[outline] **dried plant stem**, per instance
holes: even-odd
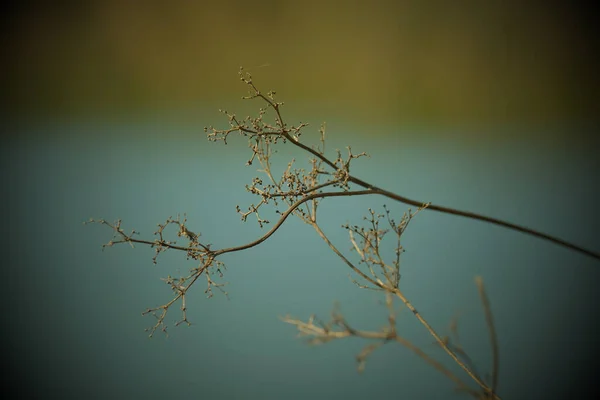
[[[490,336],[490,342],[492,349],[492,380],[491,395],[495,394],[497,388],[499,368],[499,347],[493,317],[491,310],[490,302],[487,296],[484,285],[482,276],[477,276],[475,279],[479,294],[484,310],[486,322]]]
[[[455,383],[458,389],[468,393],[474,397],[478,397],[481,393],[470,388],[459,378],[451,371],[442,364],[430,356],[421,349],[408,340],[397,334],[392,320],[388,330],[376,331],[370,331],[358,330],[350,327],[340,315],[335,315],[336,325],[341,326],[343,330],[335,330],[331,323],[327,325],[323,324],[319,326],[315,324],[315,317],[313,316],[306,322],[288,316],[280,318],[285,322],[296,326],[299,332],[299,336],[309,336],[313,337],[307,342],[314,344],[321,344],[331,340],[340,339],[351,337],[359,337],[364,339],[379,340],[378,342],[366,346],[363,350],[357,357],[359,363],[359,372],[364,368],[364,359],[377,348],[392,341],[396,342],[408,349],[414,353],[432,367]]]
[[[484,382],[464,363],[460,360],[454,351],[449,348],[445,341],[443,341],[437,333],[422,316],[404,295],[400,290],[395,288],[394,293],[416,317],[423,326],[427,329],[430,334],[448,355],[483,389],[487,392],[492,392],[489,386]],[[500,397],[494,394],[494,398],[500,399]]]
[[[468,388],[460,379],[449,370],[440,363],[431,357],[418,347],[413,344],[409,341],[405,339],[400,336],[396,336],[394,339],[400,344],[412,351],[416,354],[428,364],[451,380],[456,384],[458,388],[469,393],[475,397],[478,393],[472,389]]]
[[[275,233],[289,216],[303,204],[308,201],[320,198],[333,197],[357,196],[377,194],[379,193],[373,190],[364,190],[360,191],[338,192],[315,193],[304,196],[289,207],[281,216],[275,225],[265,234],[259,238],[247,244],[218,250],[214,252],[215,256],[226,253],[243,250],[253,247],[263,242]]]
[[[210,244],[201,239],[201,232],[195,229],[196,234],[188,229],[185,214],[183,219],[170,217],[154,231],[155,240],[145,240],[134,237],[138,232],[125,233],[119,220],[112,224],[104,220],[89,220],[110,227],[113,231],[113,239],[102,247],[109,247],[119,243],[148,245],[156,252],[152,260],[156,264],[158,255],[168,250],[182,251],[188,260],[192,259],[197,262],[188,275],[177,278],[168,277],[163,280],[175,294],[172,300],[160,306],[147,309],[143,314],[151,314],[157,318],[156,324],[149,329],[151,337],[158,328],[166,333],[165,318],[169,309],[175,303],[181,300],[182,319],[175,325],[190,324],[187,318],[186,294],[203,274],[207,282],[206,294],[211,298],[213,287],[228,295],[222,288],[226,283],[213,280],[215,274],[222,279],[225,266],[218,256],[255,247],[270,238],[292,214],[313,227],[330,248],[365,284],[352,280],[358,287],[385,292],[389,312],[389,326],[378,332],[362,331],[351,328],[340,314],[334,313],[331,323],[324,324],[311,318],[307,323],[286,317],[284,321],[295,325],[301,334],[313,336],[313,343],[324,343],[330,340],[354,336],[378,341],[365,347],[358,357],[360,371],[364,366],[366,358],[376,349],[389,342],[396,341],[413,352],[457,384],[458,388],[480,399],[501,399],[496,393],[498,380],[499,350],[490,304],[481,277],[475,279],[483,306],[493,354],[491,384],[485,383],[461,345],[450,343],[450,338],[441,338],[400,290],[400,255],[404,250],[400,240],[412,217],[422,210],[427,209],[493,224],[540,238],[600,260],[600,254],[563,240],[513,223],[475,213],[413,200],[368,183],[350,174],[351,161],[367,155],[363,152],[355,154],[349,146],[347,158],[338,149],[336,158],[326,156],[324,124],[320,130],[320,145],[310,147],[300,142],[301,130],[309,124],[287,125],[281,114],[282,102],[275,101],[275,92],[261,93],[253,83],[250,75],[240,70],[240,79],[251,89],[246,99],[259,99],[267,104],[260,108],[257,117],[238,118],[235,114],[222,111],[229,119],[228,129],[205,128],[209,140],[227,142],[228,135],[235,132],[247,138],[252,154],[247,163],[259,162],[269,182],[264,183],[262,177],[255,177],[245,190],[260,198],[245,210],[235,207],[243,222],[253,213],[261,229],[270,222],[264,216],[263,210],[273,203],[278,219],[266,233],[249,243],[213,250]],[[366,226],[343,225],[360,260],[356,265],[334,246],[317,223],[317,210],[322,198],[380,195],[398,202],[418,207],[414,213],[409,209],[397,223],[384,204],[385,214],[379,214],[371,209],[365,218]],[[467,374],[479,387],[475,390],[469,387],[449,370],[396,332],[394,298],[398,298],[413,314],[440,346]],[[271,157],[276,153],[274,146],[279,142],[289,143],[308,153],[310,169],[298,167],[291,160],[281,175],[274,173]],[[387,232],[394,232],[397,237],[393,262],[386,261],[380,244]],[[173,224],[178,227],[177,237],[189,240],[188,246],[183,246],[163,235],[165,229]],[[268,109],[275,111],[274,122],[264,119]],[[380,226],[380,222],[385,216],[390,228]]]
[[[453,215],[460,216],[493,224],[534,236],[584,254],[600,260],[600,253],[595,252],[577,245],[539,231],[515,224],[495,218],[475,213],[442,206],[433,204],[429,204],[427,209]],[[366,189],[372,190],[388,198],[413,206],[420,207],[424,202],[411,199],[383,189],[371,184],[349,174],[346,181],[354,183]],[[334,169],[338,168],[335,164],[328,159],[322,154],[292,138],[288,136],[288,140],[294,145],[310,153]]]
[[[412,312],[419,321],[427,330],[440,346],[454,361],[458,365],[487,393],[491,393],[494,391],[484,382],[463,362],[459,358],[456,354],[437,333],[398,288],[393,288],[386,285],[379,279],[376,280],[365,274],[343,255],[331,241],[327,237],[318,224],[314,223],[312,225],[321,238],[325,241],[332,251],[338,255],[350,268],[364,279],[385,291],[391,292],[402,301],[407,308]],[[493,398],[500,399],[495,393]]]
[[[595,252],[577,245],[539,231],[505,221],[495,218],[471,212],[463,211],[447,207],[430,204],[429,209],[440,212],[464,217],[501,226],[540,238],[587,255],[600,260],[600,253]],[[290,129],[287,129],[282,117],[280,107],[281,103],[277,103],[271,98],[262,94],[252,82],[250,75],[245,79],[240,70],[242,81],[251,87],[254,92],[248,99],[259,98],[263,100],[271,107],[275,110],[277,123],[280,129],[278,132],[268,133],[278,135],[287,140],[294,145],[311,154],[335,170],[340,169],[337,165],[326,157],[323,152],[314,149],[300,142],[297,137],[293,136]],[[346,170],[346,181],[354,183],[366,189],[372,189],[387,197],[403,203],[419,207],[425,202],[410,199],[392,192],[377,187],[349,174]],[[237,126],[233,126],[226,132],[237,131],[260,136],[261,132],[239,123]],[[292,129],[297,132],[307,124],[301,124],[300,127]]]

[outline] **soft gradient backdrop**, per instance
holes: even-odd
[[[316,144],[319,124],[327,120],[329,154],[348,145],[372,156],[355,162],[352,172],[361,178],[417,200],[469,210],[519,223],[599,251],[598,233],[598,84],[592,77],[596,67],[589,56],[597,47],[581,9],[542,2],[466,1],[284,2],[188,2],[90,1],[76,8],[37,4],[6,10],[4,25],[2,174],[4,183],[5,244],[3,305],[6,380],[33,398],[266,399],[464,398],[447,379],[402,347],[390,344],[373,353],[362,376],[357,373],[355,358],[367,341],[350,339],[310,348],[294,337],[296,330],[277,319],[287,313],[304,320],[314,313],[326,319],[335,301],[355,328],[377,330],[387,322],[379,294],[359,289],[347,277],[348,270],[309,227],[291,218],[272,239],[248,251],[224,256],[230,301],[218,293],[207,301],[200,282],[188,305],[192,327],[170,328],[170,336],[148,339],[143,329],[154,322],[140,312],[170,300],[171,290],[158,278],[183,273],[195,265],[177,253],[165,254],[153,265],[151,248],[124,246],[100,249],[112,236],[108,227],[81,225],[87,218],[123,219],[124,226],[150,239],[158,223],[185,211],[191,228],[216,248],[246,243],[263,234],[252,220],[243,225],[234,209],[255,201],[243,188],[257,172],[244,164],[250,155],[242,138],[232,138],[227,146],[206,142],[203,126],[227,126],[219,107],[245,114],[258,110],[259,103],[239,100],[247,91],[236,75],[240,65],[251,71],[261,89],[278,91],[288,123],[309,122],[303,141]],[[474,281],[477,274],[486,281],[500,340],[500,394],[504,399],[564,398],[593,383],[597,356],[600,262],[513,231],[426,211],[414,220],[405,236],[401,286],[416,307],[441,334],[447,334],[451,319],[458,315],[461,340],[482,373],[490,372],[491,358],[487,332]],[[326,199],[321,206],[324,230],[342,250],[351,247],[341,223],[358,223],[369,207],[381,212],[386,203],[398,217],[408,208],[382,198]],[[403,309],[398,318],[399,332],[456,370],[410,313]],[[306,157],[284,145],[278,155],[281,163]]]

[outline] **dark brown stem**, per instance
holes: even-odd
[[[581,253],[594,258],[600,261],[600,253],[598,253],[561,239],[529,228],[491,217],[475,213],[432,204],[430,204],[426,209],[437,211],[443,213],[460,216],[500,226],[540,238]],[[366,189],[371,189],[386,197],[400,202],[418,207],[422,206],[424,202],[413,200],[408,198],[375,186],[349,174],[348,181],[356,184]],[[336,165],[319,152],[295,140],[288,134],[284,133],[284,137],[297,146],[317,157],[332,168],[337,169]]]

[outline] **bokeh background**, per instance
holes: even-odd
[[[265,399],[462,398],[449,381],[405,349],[390,343],[372,354],[362,375],[357,374],[355,357],[368,342],[354,338],[309,348],[277,317],[287,314],[306,320],[313,312],[326,319],[336,300],[353,327],[375,331],[387,323],[381,295],[357,288],[347,277],[348,270],[308,226],[290,219],[273,238],[253,249],[224,256],[230,301],[218,293],[207,301],[200,283],[188,306],[192,327],[170,328],[168,337],[147,338],[144,329],[154,323],[140,311],[167,302],[171,293],[160,277],[183,274],[195,265],[177,253],[166,254],[153,266],[151,248],[119,246],[100,251],[112,234],[106,227],[81,224],[91,217],[117,220],[148,238],[166,217],[187,213],[190,227],[216,248],[249,242],[263,233],[252,220],[243,224],[234,209],[256,201],[243,188],[258,172],[245,164],[249,154],[243,138],[231,138],[227,146],[207,142],[203,126],[228,126],[219,107],[244,115],[257,111],[259,103],[240,100],[247,93],[236,72],[243,65],[263,90],[276,89],[289,123],[310,122],[302,141],[316,144],[319,125],[326,120],[329,155],[349,145],[372,156],[355,162],[353,174],[410,198],[482,213],[535,228],[598,252],[598,148],[598,91],[595,35],[587,12],[572,3],[500,1],[347,1],[169,2],[104,0],[66,6],[32,2],[4,9],[2,81],[4,218],[3,327],[5,382],[28,398],[153,398]],[[491,370],[491,347],[473,277],[483,276],[492,303],[500,345],[499,393],[505,398],[567,398],[592,385],[597,357],[599,264],[596,260],[505,229],[431,212],[418,215],[405,235],[401,286],[416,307],[441,334],[448,334],[450,321],[457,316],[462,342],[483,375]],[[358,223],[369,207],[381,212],[384,203],[399,217],[408,207],[379,198],[327,199],[320,207],[324,231],[345,251],[351,247],[341,223]],[[401,309],[397,325],[404,336],[456,370],[410,313]],[[282,166],[294,156],[302,166],[304,155],[284,145],[277,156]]]

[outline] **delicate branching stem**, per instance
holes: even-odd
[[[309,124],[303,123],[293,126],[285,124],[281,111],[282,103],[275,101],[275,92],[262,93],[254,84],[250,75],[240,70],[240,78],[248,87],[250,92],[246,99],[259,99],[267,105],[254,117],[239,118],[234,114],[222,111],[228,117],[229,129],[204,128],[209,140],[227,142],[228,135],[235,132],[246,137],[252,154],[246,163],[251,166],[257,159],[268,182],[263,183],[263,178],[255,177],[245,190],[260,197],[243,211],[238,205],[236,209],[244,222],[253,213],[260,228],[271,223],[258,214],[272,206],[280,217],[264,235],[248,243],[219,249],[212,249],[211,244],[201,241],[201,235],[188,229],[186,217],[182,220],[169,217],[165,223],[158,225],[154,241],[136,238],[137,232],[126,233],[121,227],[121,221],[90,220],[110,227],[113,231],[113,238],[104,247],[122,243],[147,245],[155,249],[154,264],[162,252],[169,250],[181,251],[196,263],[187,276],[162,279],[174,291],[174,297],[163,305],[147,309],[143,314],[151,314],[157,318],[156,324],[148,329],[151,337],[159,327],[166,334],[165,318],[171,306],[180,300],[182,317],[175,325],[190,324],[187,317],[187,293],[202,275],[207,281],[206,295],[211,298],[213,287],[228,295],[222,288],[226,283],[215,282],[215,273],[222,279],[225,266],[218,257],[225,254],[245,250],[259,245],[271,237],[292,214],[311,226],[330,248],[363,282],[352,279],[358,287],[385,292],[389,326],[378,332],[356,330],[337,312],[332,313],[332,321],[326,324],[312,317],[307,323],[286,317],[284,321],[295,325],[301,334],[312,336],[311,343],[324,343],[331,340],[354,336],[377,341],[366,346],[357,358],[360,371],[364,366],[366,358],[379,347],[395,341],[406,347],[454,382],[458,388],[477,398],[500,399],[497,393],[499,358],[498,342],[490,305],[481,278],[476,280],[483,306],[493,354],[491,384],[486,384],[476,371],[471,359],[461,346],[450,342],[450,338],[441,338],[400,290],[400,256],[404,249],[401,244],[401,237],[413,217],[421,211],[427,209],[490,223],[540,238],[598,259],[600,254],[563,240],[526,227],[483,215],[410,199],[366,182],[349,173],[353,161],[368,155],[354,152],[347,146],[347,156],[337,149],[335,158],[326,156],[325,141],[325,125],[320,126],[320,145],[310,147],[300,141],[302,130]],[[397,224],[384,205],[385,214],[377,214],[370,208],[365,227],[345,225],[350,241],[360,260],[355,264],[331,242],[318,223],[317,213],[320,202],[326,198],[380,195],[398,202],[418,207],[414,213],[409,209]],[[479,386],[479,390],[472,389],[440,363],[397,333],[395,312],[393,308],[393,298],[399,299],[426,329],[436,342],[467,375]],[[290,161],[281,174],[274,174],[272,157],[277,151],[273,148],[278,142],[290,143],[309,155],[310,170],[295,166],[295,160]],[[380,245],[388,231],[397,235],[395,253],[392,262],[388,262]],[[177,236],[189,242],[186,246],[167,239],[164,233],[172,225],[178,227]],[[266,122],[267,109],[275,110],[274,121]],[[386,215],[389,229],[380,228],[380,221]]]
[[[584,254],[600,260],[600,253],[590,250],[556,237],[519,225],[495,218],[476,213],[433,204],[429,204],[427,209],[453,215],[460,216],[493,224],[534,236],[552,242],[556,244]],[[371,189],[384,196],[402,203],[418,207],[422,205],[424,202],[411,199],[383,189],[371,184],[351,175],[348,175],[347,182],[352,182],[366,189]],[[318,152],[297,141],[289,140],[294,145],[299,147],[317,157],[332,168],[337,169],[334,163]]]
[[[492,392],[489,386],[484,382],[463,362],[459,358],[455,353],[430,325],[398,288],[386,286],[381,280],[374,279],[365,274],[343,255],[331,241],[327,237],[318,225],[312,225],[319,235],[327,244],[331,249],[335,253],[355,272],[368,282],[384,290],[391,292],[400,299],[403,303],[415,316],[447,354],[483,389],[487,392]],[[496,395],[495,398],[500,399]]]
[[[492,375],[491,394],[494,395],[497,389],[499,368],[499,347],[493,317],[491,310],[491,305],[486,293],[482,276],[476,276],[475,280],[483,307],[485,315],[486,322],[490,336],[490,342],[492,349]]]
[[[500,226],[540,238],[600,260],[600,253],[590,250],[556,237],[519,225],[495,218],[476,213],[433,204],[429,205],[428,209],[444,213],[468,218]],[[280,106],[283,103],[275,103],[272,98],[264,96],[254,85],[248,73],[245,78],[243,73],[239,71],[243,81],[250,86],[254,93],[247,98],[260,98],[276,111],[276,124],[279,130],[269,134],[275,134],[284,139],[315,157],[336,171],[340,170],[339,166],[325,156],[324,151],[316,150],[302,143],[296,138],[292,136],[283,121]],[[414,200],[409,198],[375,186],[354,176],[350,175],[349,169],[346,169],[346,182],[351,182],[364,188],[373,190],[384,196],[402,203],[418,207],[425,202]],[[242,124],[238,124],[230,129],[218,132],[224,136],[233,131],[237,131],[252,135],[259,135],[263,133]]]
[[[280,228],[283,223],[298,207],[307,202],[314,199],[330,197],[338,197],[357,196],[377,194],[377,192],[372,190],[361,190],[363,191],[341,192],[317,193],[310,194],[304,197],[294,203],[284,212],[275,225],[265,234],[259,238],[247,244],[214,251],[213,254],[216,256],[226,253],[244,250],[259,245],[270,237]]]
[[[294,325],[299,332],[299,336],[306,336],[310,337],[307,343],[315,345],[326,343],[330,341],[351,337],[355,337],[377,341],[366,346],[357,357],[359,372],[364,372],[367,357],[380,347],[394,341],[408,349],[456,384],[457,389],[469,394],[475,398],[481,398],[481,392],[474,390],[469,387],[451,371],[411,342],[397,333],[396,328],[396,322],[392,294],[386,293],[386,304],[389,311],[388,326],[379,331],[366,331],[353,328],[337,310],[333,309],[331,322],[327,323],[317,320],[314,315],[306,322],[288,316],[280,318],[285,322]]]
[[[478,375],[471,371],[469,367],[459,359],[455,352],[451,350],[445,342],[414,307],[399,289],[395,289],[394,293],[416,317],[419,321],[428,331],[442,348],[455,362],[458,365],[483,389],[487,392],[491,392],[492,391],[489,386],[478,377]],[[499,399],[499,397],[495,395],[495,398]]]

